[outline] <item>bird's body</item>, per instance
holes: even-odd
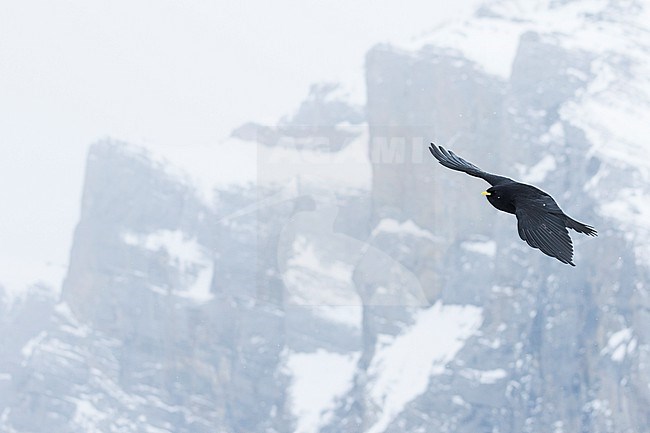
[[[593,227],[581,223],[571,218],[563,212],[552,197],[547,193],[533,186],[517,182],[509,178],[488,173],[440,146],[436,146],[432,144],[429,151],[442,165],[451,169],[464,172],[472,176],[484,179],[493,186],[482,193],[494,207],[501,211],[516,215],[518,222],[518,231],[520,238],[528,243],[531,247],[539,249],[544,253],[559,260],[563,263],[575,266],[572,261],[573,255],[573,247],[567,228],[595,237],[597,233]]]

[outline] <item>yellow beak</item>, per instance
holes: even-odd
[[[492,194],[487,191],[484,191],[480,193],[483,194],[481,195],[488,196]]]

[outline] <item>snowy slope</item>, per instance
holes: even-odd
[[[297,419],[295,433],[318,433],[321,427],[332,418],[336,400],[344,396],[352,386],[353,375],[358,357],[357,353],[345,354],[332,353],[321,349],[312,353],[286,353],[286,371],[291,377],[291,384],[289,388],[290,401],[292,413]]]
[[[407,404],[427,390],[430,376],[444,374],[446,364],[450,362],[462,348],[467,340],[480,328],[482,321],[482,309],[474,306],[444,305],[439,302],[433,306],[417,314],[414,325],[397,336],[379,336],[377,352],[368,370],[371,380],[369,394],[376,404],[381,408],[379,420],[366,432],[371,433],[383,432],[391,421],[404,409]]]

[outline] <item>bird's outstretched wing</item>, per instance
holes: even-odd
[[[453,153],[453,152],[447,150],[441,146],[437,146],[432,143],[429,149],[431,153],[439,162],[442,165],[453,170],[464,172],[472,176],[481,178],[485,180],[493,186],[506,183],[514,182],[513,180],[506,177],[496,175],[485,172],[476,166]]]
[[[575,265],[572,261],[573,257],[573,245],[564,222],[563,214],[554,213],[530,203],[531,204],[518,204],[515,212],[518,222],[518,231],[520,238],[533,248],[537,248],[547,255],[553,257],[566,264]]]

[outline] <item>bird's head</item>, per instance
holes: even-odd
[[[514,213],[514,208],[512,202],[512,197],[510,192],[506,186],[493,186],[482,192],[481,194],[484,195],[493,206],[500,210],[511,213]]]
[[[493,187],[491,187],[484,191],[480,193],[485,196],[489,201],[496,200],[501,198],[501,196],[497,188]]]

